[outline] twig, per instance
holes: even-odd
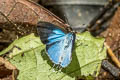
[[[117,4],[114,4],[111,8],[106,11],[107,12],[103,14],[102,17],[103,18],[98,19],[95,24],[94,24],[90,30],[93,31],[98,27],[99,27],[103,24],[109,20],[111,20],[109,19],[113,16],[119,5],[119,3],[115,3]]]
[[[104,44],[107,48],[109,56],[110,56],[113,61],[117,66],[118,67],[120,68],[120,63],[118,59],[114,54],[113,52],[107,44],[108,43],[104,43]]]
[[[102,67],[107,71],[111,73],[114,77],[119,78],[120,78],[120,69],[119,69],[113,65],[107,60],[103,60],[102,63]]]
[[[95,22],[101,18],[110,8],[111,10],[111,8],[113,4],[110,2],[106,5],[105,5],[101,12],[86,26],[89,28],[91,28],[94,24],[95,26]]]

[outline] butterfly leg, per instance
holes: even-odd
[[[61,72],[63,68],[62,68],[60,65],[58,73],[59,72]]]
[[[55,68],[56,64],[52,64],[54,65],[48,70],[50,70],[54,68]]]

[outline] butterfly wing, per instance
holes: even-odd
[[[56,26],[50,23],[46,22],[39,22],[37,26],[37,29],[39,36],[40,34],[40,38],[43,43],[49,45],[47,44],[52,44],[52,43],[60,40],[65,36],[65,32],[63,30]]]
[[[66,67],[71,61],[72,48],[75,41],[75,34],[73,33],[66,33],[60,28],[50,23],[46,22],[39,22],[37,27],[38,33],[40,36],[41,41],[45,44],[46,44],[46,50],[49,57],[52,61],[53,63],[61,65],[62,67]]]
[[[56,42],[50,45],[47,45],[46,49],[48,53],[48,55],[52,61],[56,64],[58,64],[63,67],[69,66],[67,65],[70,64],[71,60],[72,50],[75,40],[75,34],[71,33],[69,33],[65,35],[64,38],[59,41]]]

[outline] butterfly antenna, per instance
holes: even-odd
[[[64,14],[65,21],[66,25],[70,25],[67,17],[66,18],[66,14]]]
[[[67,30],[69,31],[73,31],[71,27],[67,17],[66,18],[66,14],[64,14],[65,22],[67,26]]]

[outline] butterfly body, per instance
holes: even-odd
[[[70,65],[72,53],[73,47],[75,40],[75,33],[71,32],[64,31],[62,28],[60,28],[53,24],[46,22],[39,22],[37,26],[38,32],[38,33],[40,36],[41,41],[45,44],[46,44],[46,48],[47,54],[52,62],[56,64],[61,66],[62,67],[67,67],[68,65],[69,63]]]

